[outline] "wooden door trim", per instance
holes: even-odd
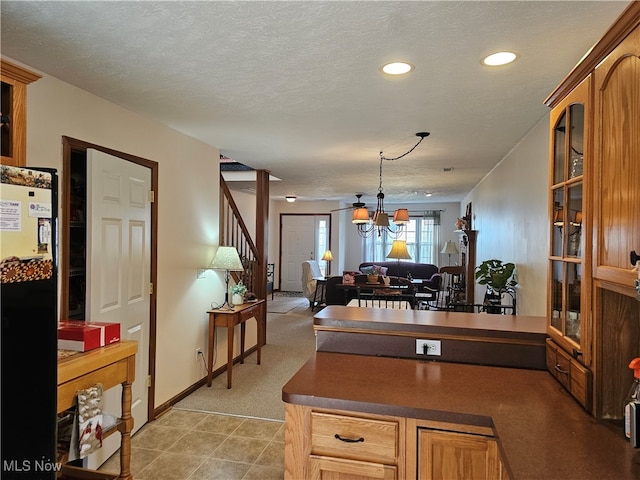
[[[159,164],[157,162],[66,136],[62,136],[63,150],[63,173],[60,186],[62,193],[62,210],[60,230],[66,240],[70,234],[70,214],[69,209],[71,181],[70,177],[71,163],[71,151],[76,150],[85,151],[89,149],[94,149],[136,164],[149,168],[151,172],[151,188],[154,193],[154,200],[151,205],[151,236],[150,281],[154,287],[153,292],[150,296],[149,341],[148,361],[149,369],[148,373],[150,380],[149,384],[147,416],[149,422],[155,419],[154,405],[155,401],[155,365],[157,319],[157,250],[158,228],[158,177]],[[62,244],[62,256],[65,260],[69,259],[69,245],[65,240]],[[60,272],[61,278],[67,278],[68,272],[67,261],[61,264]],[[61,299],[68,299],[68,284],[62,281]],[[60,308],[61,317],[68,307],[68,302],[60,301]],[[147,379],[137,379],[142,382]]]
[[[278,290],[281,290],[282,274],[282,252],[283,254],[282,241],[283,217],[296,216],[329,216],[328,241],[328,249],[331,250],[332,222],[332,215],[329,213],[280,213],[279,218],[279,245],[278,260],[279,262],[278,267],[279,271],[278,280]]]

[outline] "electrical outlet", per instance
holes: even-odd
[[[421,340],[417,339],[416,342],[416,354],[424,355],[428,355],[441,356],[441,341],[437,340]]]
[[[195,351],[195,361],[198,362],[199,360],[199,358],[202,353],[202,350],[199,346]]]

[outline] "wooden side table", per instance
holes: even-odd
[[[233,357],[234,335],[235,326],[240,324],[241,334],[240,363],[244,363],[245,353],[245,322],[251,318],[255,318],[257,323],[257,363],[261,364],[261,345],[263,341],[266,321],[266,301],[263,299],[254,302],[236,306],[231,310],[217,309],[209,310],[209,323],[207,379],[207,386],[211,387],[213,375],[213,356],[215,341],[215,327],[227,327],[227,388],[230,389],[232,385],[232,377]]]
[[[137,351],[137,341],[123,340],[117,343],[104,347],[77,354],[58,360],[57,412],[61,413],[75,404],[77,391],[91,387],[100,382],[105,390],[122,383],[121,416],[116,428],[121,433],[120,462],[120,474],[112,476],[97,474],[92,475],[84,469],[65,465],[62,469],[62,478],[86,479],[91,478],[116,478],[124,480],[129,480],[133,478],[130,471],[131,443],[131,432],[133,428],[133,419],[131,415],[131,404],[132,400],[131,385],[135,379],[135,355]]]

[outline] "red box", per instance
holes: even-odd
[[[58,325],[58,349],[79,351],[83,352],[86,351],[115,343],[120,341],[120,323],[115,323],[80,321],[60,321]]]

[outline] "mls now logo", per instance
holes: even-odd
[[[32,471],[37,472],[57,472],[61,470],[62,464],[58,462],[51,462],[53,461],[43,459],[39,460],[3,460],[3,472],[28,472]]]

